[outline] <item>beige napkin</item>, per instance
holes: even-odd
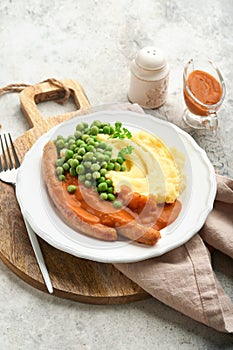
[[[211,258],[208,250],[203,241],[233,258],[233,180],[217,175],[217,193],[213,210],[209,215],[204,226],[199,233],[198,233],[184,245],[169,252],[160,257],[153,258],[142,262],[127,264],[114,264],[118,269],[130,279],[135,282],[155,298],[186,315],[215,329],[222,332],[233,332],[233,304],[229,298],[225,293],[216,277],[211,264]],[[124,104],[121,108],[142,112],[142,109],[136,105],[130,105]]]

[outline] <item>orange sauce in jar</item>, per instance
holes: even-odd
[[[195,70],[189,74],[187,81],[187,85],[194,96],[201,102],[206,105],[213,105],[219,102],[222,96],[222,89],[221,85],[217,79],[208,73],[200,70]],[[208,115],[208,107],[203,106],[198,103],[190,96],[189,92],[184,87],[184,96],[185,102],[190,112],[197,115],[206,116]]]

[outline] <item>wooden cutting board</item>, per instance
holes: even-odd
[[[39,241],[51,279],[54,289],[54,295],[65,298],[87,303],[100,304],[116,304],[129,302],[144,299],[150,297],[147,293],[117,270],[112,264],[99,263],[88,260],[78,258],[56,249],[48,244],[39,237]],[[0,258],[10,269],[26,282],[34,287],[43,291],[47,292],[42,276],[37,264],[32,248],[30,244],[19,207],[12,186],[0,182]],[[91,107],[85,94],[80,84],[72,80],[61,81],[70,91],[77,106],[77,111],[72,112],[44,119],[41,115],[37,107],[37,103],[52,100],[56,100],[64,97],[65,89],[59,88],[48,82],[41,83],[24,89],[20,94],[20,98],[21,106],[31,128],[18,138],[17,138],[14,143],[21,162],[25,154],[40,136],[52,127],[79,114],[81,115],[91,111]]]

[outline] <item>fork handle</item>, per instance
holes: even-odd
[[[35,233],[32,229],[31,227],[24,216],[23,217],[28,234],[36,259],[41,271],[44,281],[49,293],[52,294],[53,292],[53,288],[48,272],[39,244],[37,237]]]

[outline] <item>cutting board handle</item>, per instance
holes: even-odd
[[[77,106],[77,110],[60,115],[52,116],[46,119],[41,115],[37,107],[37,103],[53,100],[58,100],[64,97],[64,88],[60,88],[49,82],[45,82],[39,83],[35,85],[27,87],[20,93],[20,99],[21,107],[29,123],[30,127],[38,127],[42,130],[47,130],[56,125],[75,116],[79,112],[84,109],[90,108],[90,104],[88,99],[81,85],[77,82],[73,80],[61,80],[62,84],[69,89],[72,95]]]

